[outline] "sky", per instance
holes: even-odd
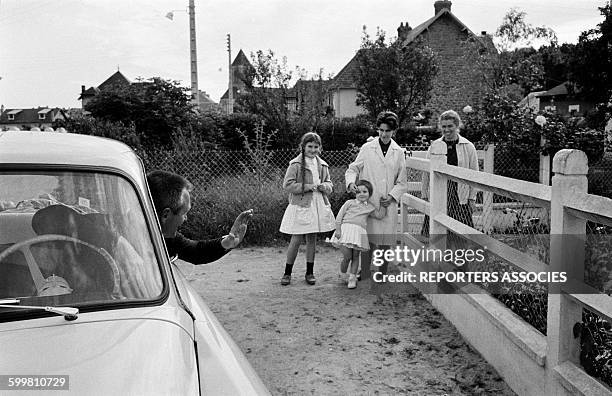
[[[6,108],[59,107],[81,107],[78,97],[82,86],[97,86],[118,70],[130,79],[158,77],[178,81],[186,87],[190,86],[189,22],[187,10],[188,0],[0,0],[0,104]],[[324,77],[337,74],[352,57],[361,44],[363,25],[373,37],[378,26],[390,36],[396,36],[399,23],[406,22],[415,27],[434,15],[434,0],[195,0],[198,77],[199,90],[206,91],[216,103],[228,87],[228,57],[225,37],[230,32],[232,39],[232,59],[241,48],[249,58],[252,52],[271,49],[279,57],[286,57],[290,68],[301,67],[312,76],[322,68]],[[494,33],[508,10],[514,7],[526,12],[526,21],[534,25],[550,27],[556,32],[560,42],[576,43],[581,32],[593,28],[604,19],[597,8],[605,5],[605,0],[503,0],[453,0],[451,11],[476,35],[483,31]],[[171,11],[175,12],[172,21],[164,16]]]

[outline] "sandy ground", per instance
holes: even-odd
[[[339,254],[334,248],[318,247],[315,266],[316,286],[307,285],[304,280],[305,265],[303,251],[297,258],[291,286],[280,286],[280,279],[284,268],[285,248],[245,248],[235,250],[217,262],[203,266],[181,265],[182,271],[192,283],[245,354],[273,395],[385,395],[398,394],[431,395],[476,395],[480,394],[509,395],[514,394],[492,367],[465,342],[453,326],[438,313],[428,302],[406,285],[395,287],[372,285],[368,281],[360,282],[357,289],[349,290],[338,273]]]

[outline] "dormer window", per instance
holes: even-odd
[[[22,111],[19,109],[14,109],[16,110],[11,110],[7,112],[7,118],[10,122],[11,121],[15,120],[15,115]]]
[[[38,111],[38,116],[39,120],[45,120],[46,116],[47,113],[51,111],[51,109],[47,108],[45,109],[41,109],[43,110]]]

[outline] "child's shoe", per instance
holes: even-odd
[[[286,286],[284,285],[289,285],[291,281],[291,275],[286,275],[285,273],[281,279],[281,285]]]
[[[357,284],[357,276],[354,274],[350,274],[349,277],[348,282],[348,286],[346,286],[350,289],[352,289],[356,288]]]
[[[310,285],[314,285],[316,282],[316,280],[313,274],[306,274],[305,277],[306,282]]]
[[[313,274],[306,274],[305,277],[305,281],[310,285],[314,285],[316,282],[316,280]]]

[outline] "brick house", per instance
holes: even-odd
[[[434,2],[434,16],[414,28],[407,23],[401,23],[397,30],[399,40],[403,41],[403,45],[409,45],[418,39],[422,39],[433,50],[437,56],[439,71],[434,81],[430,99],[426,106],[436,115],[448,109],[461,110],[464,106],[476,103],[485,89],[475,77],[470,63],[465,56],[465,44],[467,40],[472,39],[483,48],[488,51],[495,51],[491,37],[484,32],[477,36],[451,12],[451,1],[445,0],[439,0]],[[329,92],[330,98],[336,117],[353,117],[366,111],[362,107],[356,105],[357,91],[358,62],[355,55],[332,81]]]
[[[6,130],[15,128],[21,130],[30,130],[34,128],[38,128],[43,131],[46,128],[51,128],[54,121],[59,120],[64,120],[68,118],[65,110],[59,108],[37,107],[39,108],[19,109],[3,109],[0,115],[0,130]]]

